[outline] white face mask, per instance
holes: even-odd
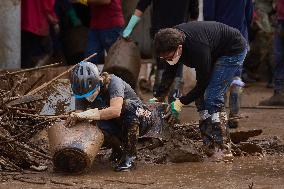
[[[165,60],[169,63],[167,64],[173,65],[177,64],[181,56],[180,54],[179,56],[177,51],[177,56],[170,61],[171,60]]]
[[[87,97],[86,98],[87,101],[89,102],[93,102],[96,98],[98,95],[100,91],[100,87],[95,91],[93,91],[95,92],[91,95]]]

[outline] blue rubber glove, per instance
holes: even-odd
[[[122,37],[123,35],[123,38],[128,38],[132,32],[132,31],[135,26],[139,21],[141,18],[135,15],[132,15],[132,16],[126,28],[124,29],[123,33]]]

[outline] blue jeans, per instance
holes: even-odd
[[[274,52],[275,62],[274,77],[275,91],[277,91],[284,90],[284,21],[278,21],[277,31],[275,32],[274,43]]]
[[[208,111],[210,115],[217,112],[220,112],[224,106],[224,95],[232,82],[234,77],[242,70],[243,62],[246,56],[247,52],[247,50],[246,50],[241,53],[237,55],[227,56],[223,56],[217,59],[209,84],[206,89],[203,97],[199,98],[196,102],[197,107],[198,111],[208,110]]]
[[[88,35],[88,40],[87,47],[85,53],[85,57],[87,57],[93,54],[94,53],[98,53],[97,56],[96,56],[89,61],[92,62],[96,64],[99,64],[104,62],[104,50],[108,51],[109,49],[112,45],[118,38],[119,37],[122,30],[122,27],[114,27],[116,28],[106,29],[90,29]]]

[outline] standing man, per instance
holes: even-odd
[[[275,64],[274,75],[274,92],[273,96],[268,99],[261,102],[260,101],[260,105],[264,105],[271,106],[276,105],[284,106],[284,0],[277,0],[276,8],[277,12],[277,21],[278,21],[276,29],[274,36],[274,57],[276,65]]]
[[[90,60],[96,64],[100,64],[104,62],[104,57],[105,49],[107,52],[112,45],[119,37],[125,22],[123,16],[121,0],[72,0],[72,2],[78,2],[89,5],[91,14],[90,28],[89,30],[87,47],[85,53],[85,58],[96,52],[99,54],[95,57]]]
[[[127,171],[133,169],[137,153],[136,149],[136,145],[138,141],[138,137],[147,133],[152,126],[160,125],[164,125],[162,112],[158,108],[151,111],[143,104],[129,84],[128,84],[120,78],[112,74],[109,74],[105,72],[100,75],[97,67],[95,64],[88,62],[81,62],[74,68],[71,80],[72,88],[76,101],[75,100],[76,110],[81,110],[81,112],[74,112],[70,115],[73,120],[84,120],[97,121],[97,124],[104,134],[105,141],[112,146],[112,153],[110,160],[116,163],[115,171]]]
[[[248,31],[251,25],[253,13],[253,7],[252,0],[204,0],[203,8],[204,20],[207,21],[214,21],[222,23],[235,28],[239,30],[249,44],[249,40]],[[231,85],[229,101],[230,106],[230,118],[236,117],[239,113],[240,103],[240,96],[242,92],[242,87],[244,87],[244,84],[241,79],[242,69],[236,75]],[[238,120],[229,120],[229,128],[238,128]]]
[[[169,122],[177,120],[183,106],[195,101],[200,117],[200,129],[206,151],[216,160],[222,159],[225,160],[232,158],[231,148],[231,144],[227,127],[227,118],[224,106],[224,95],[231,84],[236,74],[241,70],[247,51],[247,43],[245,39],[238,30],[223,24],[215,22],[188,22],[190,23],[178,25],[174,28],[168,28],[160,30],[155,37],[154,44],[156,53],[159,58],[167,61],[167,66],[162,78],[162,82],[157,91],[156,97],[161,99],[165,97],[166,91],[169,87],[181,62],[185,65],[195,69],[197,83],[195,87],[185,95],[180,97],[171,103],[170,115]]]
[[[140,19],[147,7],[148,7],[152,4],[152,8],[151,23],[152,25],[150,33],[152,40],[154,36],[160,29],[174,26],[188,21],[189,20],[197,20],[199,13],[198,0],[180,0],[174,4],[172,0],[139,0],[136,9],[127,26],[123,32],[123,37],[125,38],[129,37],[133,29]],[[183,67],[181,63],[177,71],[175,79],[174,78],[173,88],[169,95],[169,100],[170,102],[180,95],[181,92],[180,89],[182,87]],[[163,61],[156,57],[157,69],[155,75],[155,82],[153,88],[153,92],[155,96],[157,90],[157,86],[160,85],[162,73],[164,72]]]

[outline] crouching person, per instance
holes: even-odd
[[[220,160],[232,159],[231,146],[227,125],[228,120],[224,106],[224,95],[228,88],[231,84],[236,74],[241,71],[244,60],[247,52],[246,41],[238,30],[223,24],[215,22],[192,22],[179,25],[174,28],[167,28],[161,30],[156,34],[154,44],[157,55],[162,59],[166,60],[166,70],[163,74],[162,79],[163,83],[159,86],[158,91],[155,96],[158,99],[163,99],[171,81],[174,77],[178,67],[178,63],[183,62],[187,67],[195,68],[196,72],[196,78],[197,82],[195,87],[184,96],[177,99],[171,103],[171,113],[170,120],[176,120],[181,112],[182,106],[195,101],[200,115],[200,130],[206,151],[213,159]]]
[[[72,120],[82,120],[97,121],[97,124],[104,134],[105,142],[112,147],[112,152],[110,159],[116,164],[115,171],[126,171],[135,167],[134,162],[136,158],[136,145],[138,141],[138,137],[146,133],[151,126],[156,123],[155,119],[162,119],[162,115],[155,110],[151,111],[147,108],[137,96],[133,89],[125,82],[120,78],[114,75],[105,72],[100,74],[95,64],[88,62],[80,62],[74,69],[71,78],[72,89],[76,100],[76,110],[83,110],[80,112],[73,112],[71,115]]]

